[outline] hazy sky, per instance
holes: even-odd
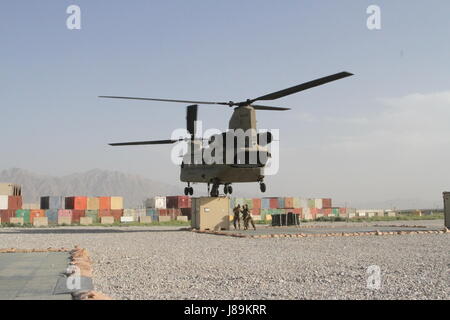
[[[361,1],[264,1],[260,0],[234,1],[158,1],[48,0],[44,1],[4,0],[0,2],[0,82],[1,104],[0,169],[19,167],[40,173],[60,175],[97,168],[128,172],[179,186],[179,169],[170,162],[171,146],[115,148],[106,145],[111,142],[169,138],[173,129],[185,126],[185,105],[150,102],[100,100],[97,95],[117,95],[226,101],[250,98],[344,70],[354,72],[355,76],[275,101],[271,105],[291,107],[289,112],[258,112],[258,126],[265,128],[280,128],[281,167],[277,176],[267,178],[268,195],[286,195],[310,197],[332,197],[337,205],[364,206],[438,207],[442,205],[442,191],[450,189],[450,4],[448,0],[436,1]],[[199,112],[205,126],[226,129],[232,109],[202,105]],[[381,6],[382,30],[371,31],[366,27],[367,7],[372,4]],[[82,13],[82,30],[67,30],[67,7],[72,4],[80,5]],[[234,188],[259,195],[257,183]],[[196,190],[203,191],[206,187],[197,185]]]

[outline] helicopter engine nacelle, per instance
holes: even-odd
[[[258,145],[265,146],[269,144],[273,141],[273,136],[271,132],[266,132],[262,133],[259,133],[257,136],[257,141]]]

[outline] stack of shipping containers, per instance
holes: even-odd
[[[21,188],[19,185],[13,184],[4,183],[0,185],[0,215],[1,223],[10,223],[10,218],[16,217],[16,211],[22,209],[22,199]]]

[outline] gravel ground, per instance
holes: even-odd
[[[81,227],[77,228],[33,229],[0,229],[0,247],[35,248],[83,246],[88,249],[94,262],[94,280],[96,289],[119,299],[449,299],[450,243],[450,234],[313,238],[245,239],[198,234],[165,227],[140,227],[120,228]],[[367,268],[372,265],[381,267],[381,288],[375,291],[367,288]],[[443,226],[443,220],[431,221],[415,221],[377,222],[372,224],[383,224]]]

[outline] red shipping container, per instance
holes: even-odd
[[[166,197],[166,205],[167,209],[176,209],[187,208],[191,208],[191,198],[188,196],[168,196],[170,197]]]
[[[261,209],[259,208],[255,208],[251,209],[251,214],[256,216],[260,216],[261,214]]]
[[[302,208],[295,208],[288,210],[293,213],[298,215],[302,214]]]
[[[261,199],[259,198],[253,198],[253,208],[256,209],[261,209]]]
[[[58,217],[72,217],[72,210],[68,210],[60,209],[62,210],[58,210]]]
[[[332,209],[330,208],[326,208],[324,209],[323,209],[325,217],[326,216],[331,216],[332,214]]]
[[[121,218],[123,215],[124,210],[111,210],[110,213],[111,211],[111,216],[113,216],[115,221],[118,222],[120,222]]]
[[[284,208],[293,208],[294,206],[294,202],[293,198],[289,197],[285,198],[284,199]]]
[[[16,216],[16,210],[0,210],[0,213],[1,223],[10,223],[10,218],[12,218]]]
[[[112,216],[112,211],[110,210],[99,210],[98,213],[98,217],[105,217]]]
[[[72,222],[75,223],[79,223],[81,217],[85,217],[85,210],[72,210]]]
[[[30,223],[33,223],[34,218],[39,218],[46,217],[45,212],[45,210],[30,210]]]
[[[317,214],[319,210],[320,209],[314,208],[310,208],[310,210],[311,214],[315,217]]]
[[[9,196],[8,199],[8,210],[17,210],[22,209],[22,197],[20,196]]]
[[[169,214],[168,209],[157,209],[157,211],[158,215],[163,216],[168,216]]]
[[[110,210],[111,208],[111,198],[109,197],[98,197],[99,201],[99,210]]]
[[[347,208],[341,208],[339,209],[340,213],[341,214],[346,214],[347,212]]]
[[[270,209],[278,209],[278,198],[270,198]]]
[[[332,208],[332,199],[326,198],[327,199],[322,199],[322,207],[328,209],[328,208]]]
[[[78,196],[74,197],[69,197],[65,198],[65,209],[78,210],[87,210],[87,197],[81,197]]]

